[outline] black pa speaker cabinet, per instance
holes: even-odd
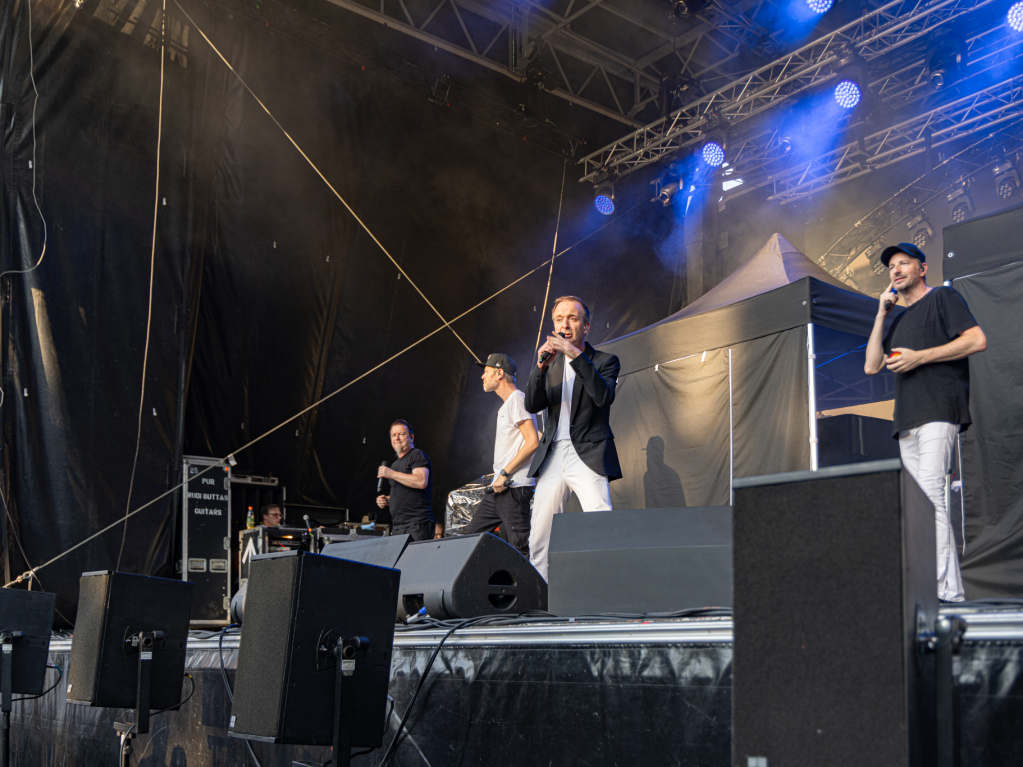
[[[533,566],[512,545],[489,533],[409,543],[397,566],[402,575],[397,616],[403,620],[425,607],[428,614],[437,619],[466,618],[484,615],[503,614],[514,615],[529,611],[547,609],[547,584]]]
[[[621,510],[592,513],[555,515],[550,542],[549,611],[566,616],[611,613],[670,612],[695,607],[732,605],[732,509],[727,506]]]
[[[137,695],[137,655],[126,651],[126,640],[142,631],[162,631],[165,639],[154,646],[151,670],[151,709],[171,708],[180,702],[193,593],[193,583],[118,572],[102,571],[82,574],[80,581],[80,595],[70,658],[66,696],[68,702],[102,707],[135,708]]]
[[[399,560],[412,539],[410,535],[402,534],[391,536],[385,536],[363,540],[347,541],[328,544],[320,551],[323,555],[390,568],[396,568]]]
[[[375,747],[382,745],[399,576],[396,570],[300,551],[260,555],[252,559],[229,730],[229,736],[287,744],[331,745],[334,710],[335,666],[333,655],[319,650],[333,646],[337,638],[367,637],[370,643],[364,659],[357,660],[350,688],[354,693],[352,732],[352,746]]]
[[[919,652],[919,630],[933,627],[937,612],[934,507],[897,460],[736,480],[734,484],[734,633],[732,721],[732,767],[805,767],[812,764],[833,767],[931,767],[934,762],[934,682],[932,658]]]
[[[43,690],[50,637],[53,624],[56,594],[10,588],[2,588],[0,592],[0,632],[17,632],[21,634],[10,638],[12,655],[11,692],[16,694],[39,695]]]

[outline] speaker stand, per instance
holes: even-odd
[[[119,767],[130,767],[130,758],[132,753],[131,740],[139,734],[149,733],[152,659],[154,646],[158,640],[164,640],[164,631],[144,631],[126,637],[124,644],[126,654],[138,653],[137,690],[135,713],[135,722],[114,722],[114,729],[119,734],[120,742]]]
[[[345,639],[339,637],[332,650],[335,661],[335,686],[332,749],[332,759],[322,764],[316,762],[300,761],[293,761],[293,767],[350,767],[351,761],[352,717],[354,706],[352,683],[358,657],[364,658],[370,643],[367,637],[357,637]],[[318,651],[323,654],[331,651],[321,646]]]
[[[0,661],[0,690],[2,690],[2,700],[0,700],[0,710],[2,710],[2,729],[3,737],[2,760],[2,767],[10,767],[10,717],[12,709],[12,703],[13,685],[12,681],[13,665],[13,638],[24,636],[22,632],[9,630],[0,633],[0,649],[2,649],[2,661]]]
[[[942,616],[937,619],[935,627],[936,676],[937,756],[936,767],[959,767],[960,763],[958,730],[959,724],[956,690],[958,685],[954,675],[953,656],[959,654],[966,627],[965,621],[958,616]]]

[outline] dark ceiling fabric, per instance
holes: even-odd
[[[991,597],[1023,597],[1023,302],[1023,264],[1016,263],[952,281],[953,287],[962,294],[987,337],[987,351],[970,357],[970,408],[973,424],[961,437],[962,475],[966,508],[966,552],[961,564],[968,599]]]
[[[4,278],[10,288],[4,319],[4,425],[5,491],[29,563],[14,545],[10,566],[14,576],[59,554],[125,514],[136,438],[144,352],[154,203],[159,63],[157,52],[90,13],[69,3],[62,8],[36,3],[34,21],[36,76],[40,92],[37,114],[36,190],[50,227],[45,259],[36,271]],[[168,470],[180,448],[179,429],[182,312],[188,267],[187,180],[181,177],[181,142],[188,129],[187,112],[164,111],[161,195],[169,202],[160,206],[155,262],[153,311],[138,463],[131,500],[133,509],[165,491],[172,480]],[[16,246],[3,268],[25,269],[37,262],[42,244],[42,226],[32,198],[32,88],[28,73],[25,3],[20,4],[11,82],[2,87],[17,102],[17,121],[4,138],[14,166]],[[73,621],[80,572],[115,566],[121,542],[120,527],[84,546],[39,573],[42,586],[59,594],[57,610]],[[166,563],[172,544],[172,499],[166,498],[130,520],[121,569],[152,572]],[[185,72],[168,65],[164,97],[170,102],[186,102]]]

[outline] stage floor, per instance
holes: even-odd
[[[726,617],[478,628],[457,632],[447,640],[427,678],[392,765],[520,767],[527,765],[683,765],[725,767],[730,764],[731,666],[732,621]],[[1023,719],[1023,610],[967,606],[942,610],[965,617],[968,625],[962,650],[955,663],[959,689],[961,764],[971,767],[1006,767],[1023,763],[1023,740],[1017,732]],[[230,705],[221,677],[217,637],[190,640],[186,663],[196,682],[195,696],[179,711],[161,714],[154,720],[151,735],[138,738],[135,763],[141,767],[221,767],[252,764],[242,742],[226,737]],[[117,765],[117,740],[111,726],[122,711],[66,705],[63,684],[43,699],[15,703],[12,728],[13,764],[46,767]],[[384,744],[388,743],[433,650],[445,632],[431,629],[396,633],[390,686],[395,705]],[[255,744],[252,748],[263,767],[287,767],[293,759],[328,759],[327,750]],[[51,641],[51,661],[66,669],[71,641]],[[223,663],[233,670],[239,638],[227,636],[223,644]],[[385,749],[354,759],[355,766],[378,764]]]

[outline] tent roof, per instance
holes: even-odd
[[[753,257],[706,294],[661,322],[668,322],[692,316],[735,303],[795,282],[805,277],[810,277],[842,289],[857,292],[830,274],[808,258],[779,233],[775,233]]]
[[[811,323],[862,336],[869,335],[877,307],[877,300],[849,288],[824,272],[776,233],[754,258],[710,292],[683,310],[651,326],[599,345],[601,350],[618,355],[622,364],[621,375],[708,350],[736,344]]]

